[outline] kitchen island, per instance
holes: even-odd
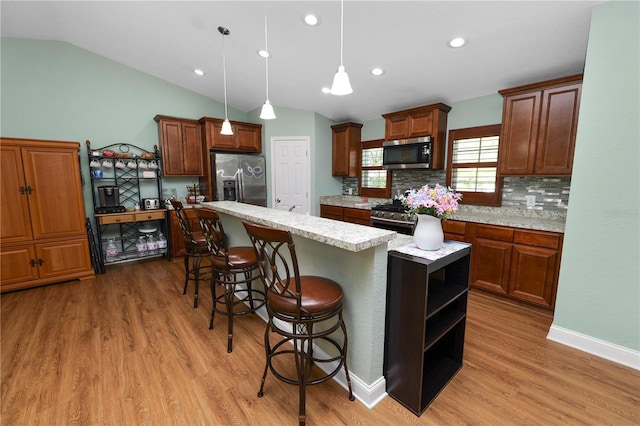
[[[388,243],[397,238],[395,232],[354,224],[229,201],[203,202],[202,207],[215,209],[220,215],[231,245],[250,245],[250,241],[242,224],[242,220],[290,231],[293,235],[301,273],[321,276],[332,279],[341,284],[344,292],[344,316],[349,338],[348,353],[348,364],[355,396],[368,407],[372,407],[387,395],[383,373],[385,315]],[[335,379],[346,387],[346,381],[342,371]]]

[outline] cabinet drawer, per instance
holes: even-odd
[[[121,214],[98,216],[100,224],[104,225],[109,224],[120,223],[133,222],[135,221],[135,217],[133,213],[129,214]]]
[[[156,211],[152,212],[148,211],[143,212],[135,213],[135,221],[140,221],[155,220],[164,219],[165,214],[165,210],[160,210],[162,211]]]
[[[345,218],[347,217],[357,219],[363,219],[367,221],[369,221],[371,216],[371,212],[368,210],[362,209],[348,208],[344,208],[344,213],[343,213]]]
[[[321,205],[321,217],[336,220],[343,221],[343,207],[327,205]]]
[[[501,241],[512,242],[514,234],[514,229],[496,226],[488,225],[477,225],[476,230],[476,237],[484,238],[488,239]]]
[[[453,234],[466,235],[466,223],[461,221],[450,220],[442,221],[442,227],[444,232]]]
[[[561,235],[559,234],[540,231],[515,230],[514,237],[514,242],[520,244],[553,249],[559,249],[560,247]]]

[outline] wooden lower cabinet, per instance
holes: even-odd
[[[171,258],[184,257],[185,253],[185,248],[183,234],[178,222],[176,214],[174,210],[170,210],[169,219],[170,245],[169,249]],[[195,209],[185,208],[185,211],[190,221],[191,229],[198,230],[200,229],[200,225]]]
[[[321,205],[320,217],[326,218],[363,225],[368,226],[371,224],[371,214],[370,210],[327,205]]]
[[[550,309],[554,309],[561,255],[562,234],[552,232],[528,230],[492,225],[469,224],[474,229],[471,280],[471,286],[503,295],[516,300],[528,302]]]

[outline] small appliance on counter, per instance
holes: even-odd
[[[118,186],[100,186],[97,188],[100,202],[100,207],[95,207],[95,211],[97,214],[118,213],[125,212],[126,208],[120,205],[120,194]]]
[[[151,210],[160,209],[161,207],[161,203],[159,198],[144,198],[146,199],[142,199],[142,208],[145,210]]]

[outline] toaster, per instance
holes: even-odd
[[[144,210],[149,210],[160,209],[161,207],[160,199],[158,198],[146,198],[142,200],[142,205]]]

